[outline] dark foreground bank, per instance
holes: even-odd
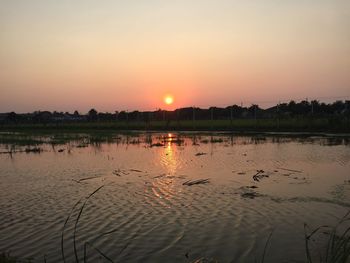
[[[343,133],[350,132],[350,122],[348,118],[290,118],[288,119],[244,119],[222,120],[200,120],[162,121],[142,122],[144,121],[99,121],[79,122],[57,123],[47,123],[25,124],[22,123],[4,124],[0,126],[0,130],[4,131],[41,130],[83,131],[88,130],[144,130],[148,131],[152,130],[161,131],[159,130],[176,131],[208,131],[257,132],[324,132]]]

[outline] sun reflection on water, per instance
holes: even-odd
[[[176,144],[173,143],[174,139],[173,135],[170,133],[165,136],[162,139],[165,145],[159,152],[159,158],[160,162],[164,169],[162,174],[156,176],[156,180],[153,181],[149,188],[145,188],[145,194],[147,195],[151,194],[155,199],[151,198],[147,201],[152,205],[160,205],[167,208],[171,208],[173,204],[172,200],[177,194],[177,192],[181,190],[177,188],[174,183],[178,167],[178,160],[176,154]]]
[[[174,151],[176,146],[173,145],[173,135],[170,133],[169,133],[166,138],[167,142],[167,146],[164,148],[164,152],[159,153],[162,155],[162,162],[165,167],[167,171],[167,175],[172,176],[176,173],[177,167],[177,159]]]

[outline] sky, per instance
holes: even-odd
[[[350,0],[344,0],[202,0],[44,0],[0,0],[0,112],[31,112],[37,110],[77,111],[86,112],[92,108],[101,111],[172,109],[189,106],[198,106],[202,107],[257,103],[262,106],[292,99],[300,100],[304,98],[325,100],[350,95]],[[172,95],[175,102],[167,107],[163,99],[167,95]]]

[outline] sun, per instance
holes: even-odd
[[[171,105],[172,104],[174,100],[172,96],[167,96],[164,98],[164,102],[168,105]]]

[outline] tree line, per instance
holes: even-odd
[[[95,109],[91,109],[88,113],[82,114],[77,111],[72,113],[64,112],[37,111],[30,113],[18,114],[14,112],[4,113],[0,114],[0,124],[17,123],[38,123],[83,122],[114,121],[138,121],[142,122],[159,121],[192,120],[216,120],[239,119],[264,119],[279,118],[330,117],[348,118],[350,111],[350,101],[336,101],[332,103],[328,103],[320,102],[316,100],[310,101],[305,100],[298,102],[292,101],[285,103],[281,103],[266,109],[262,109],[256,104],[246,107],[235,105],[222,108],[218,107],[211,107],[206,109],[195,107],[190,107],[182,108],[171,111],[162,110],[148,111],[116,111],[112,113],[106,112],[99,112]]]

